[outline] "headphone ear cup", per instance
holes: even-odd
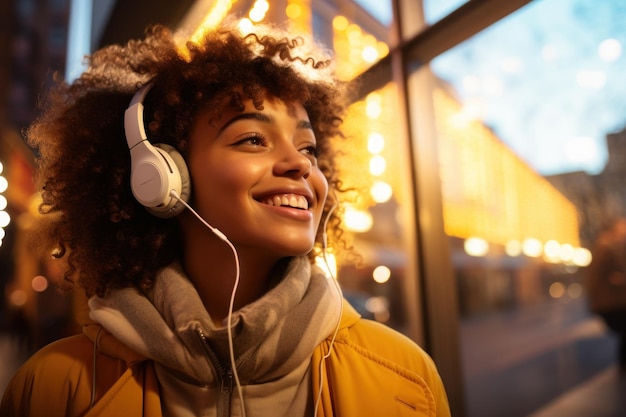
[[[190,177],[187,165],[181,154],[173,147],[167,144],[161,143],[153,145],[156,151],[162,154],[165,158],[169,158],[173,163],[171,175],[177,177],[177,180],[173,182],[171,189],[177,192],[181,200],[188,202],[190,197],[191,191]],[[164,201],[163,204],[155,207],[146,207],[149,212],[155,216],[161,218],[171,218],[176,216],[185,210],[186,206],[176,199],[171,197],[168,192],[169,200]],[[179,186],[178,178],[181,181]]]

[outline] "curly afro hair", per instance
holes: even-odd
[[[186,157],[189,133],[195,116],[200,109],[227,105],[243,109],[242,101],[250,99],[259,110],[267,97],[301,103],[308,113],[319,145],[319,165],[329,182],[331,201],[342,186],[336,177],[331,139],[341,137],[340,126],[345,108],[345,87],[334,79],[329,57],[301,38],[291,38],[272,32],[243,35],[232,27],[222,25],[220,29],[209,32],[197,43],[186,43],[187,53],[183,54],[171,31],[161,26],[149,27],[144,39],[106,47],[89,56],[89,68],[71,85],[60,80],[48,93],[40,116],[27,131],[27,138],[38,154],[38,181],[42,199],[40,210],[46,226],[40,229],[39,241],[43,248],[53,248],[54,255],[66,260],[65,282],[71,288],[77,281],[89,294],[103,296],[111,289],[139,285],[152,279],[157,271],[180,256],[180,230],[176,219],[159,219],[149,214],[133,197],[130,187],[130,158],[123,128],[123,114],[132,96],[143,84],[150,82],[153,86],[145,104],[146,124],[151,141],[169,144]],[[334,246],[342,242],[339,213],[334,211],[330,218],[329,243]],[[311,258],[319,251],[321,236],[320,230]],[[334,204],[327,200],[323,219]]]

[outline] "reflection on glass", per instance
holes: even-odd
[[[449,238],[460,303],[462,349],[468,417],[489,415],[528,416],[572,387],[610,366],[616,358],[607,354],[613,343],[599,319],[589,311],[583,277],[592,260],[590,249],[597,233],[613,218],[626,215],[626,191],[622,181],[626,168],[626,61],[622,49],[626,42],[626,7],[622,1],[548,0],[528,5],[434,60],[430,67],[439,79],[432,95],[435,109],[445,232]]]
[[[349,301],[365,316],[405,331],[406,325],[405,297],[411,297],[403,290],[407,278],[407,254],[404,246],[405,232],[402,226],[403,210],[412,210],[406,203],[407,198],[403,182],[406,178],[406,152],[402,152],[400,127],[397,121],[397,86],[391,83],[381,89],[373,92],[351,106],[343,128],[348,140],[338,143],[340,173],[345,189],[351,190],[347,196],[348,204],[343,215],[345,229],[350,233],[355,251],[361,258],[361,263],[356,267],[345,263],[340,267],[339,280]]]

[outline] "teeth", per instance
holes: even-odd
[[[286,195],[277,195],[267,198],[263,203],[273,206],[285,206],[307,210],[308,208],[308,203],[305,197],[300,195],[288,194],[290,195],[284,194]]]

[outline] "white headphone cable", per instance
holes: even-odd
[[[333,272],[327,257],[327,226],[331,215],[338,205],[337,201],[335,199],[335,203],[330,209],[324,221],[322,235],[322,256],[327,269],[333,282],[333,283],[339,294],[339,300],[340,306],[338,319],[327,351],[320,360],[319,365],[319,381],[317,397],[315,403],[314,412],[313,416],[316,417],[317,415],[322,393],[324,379],[322,375],[324,361],[330,357],[340,325],[343,313],[343,298],[342,291],[337,279],[333,273]]]
[[[232,332],[232,318],[236,293],[239,285],[240,277],[240,267],[238,254],[236,248],[220,230],[212,226],[206,221],[185,201],[181,198],[175,190],[171,190],[169,195],[181,203],[194,214],[195,217],[199,220],[217,236],[227,244],[231,250],[235,258],[236,272],[235,279],[230,299],[227,320],[227,326],[229,349],[230,364],[238,393],[242,413],[242,417],[246,417],[246,414],[242,390],[236,366],[234,354],[234,348]]]

